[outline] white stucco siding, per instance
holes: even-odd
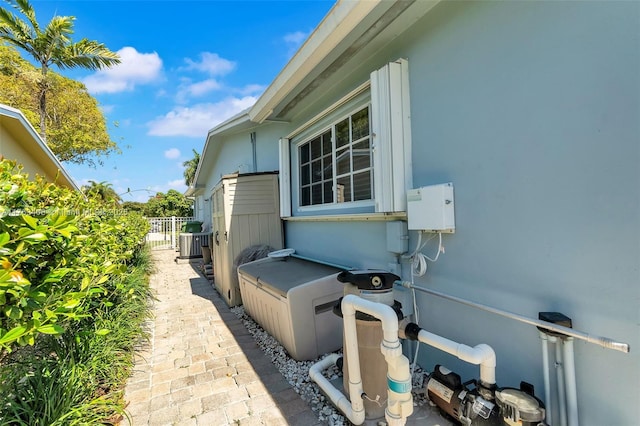
[[[443,2],[411,28],[318,97],[317,106],[300,113],[309,118],[340,97],[336,89],[345,94],[386,62],[401,57],[409,59],[414,187],[453,181],[455,189],[456,234],[444,236],[445,253],[417,283],[440,291],[532,317],[540,311],[559,311],[572,318],[576,329],[630,343],[633,352],[625,354],[577,341],[575,345],[580,423],[587,425],[636,425],[640,393],[640,219],[640,2]],[[536,328],[419,293],[420,324],[429,330],[470,345],[484,342],[494,346],[498,357],[497,379],[500,386],[518,386],[521,379],[533,383],[539,396],[543,396],[540,340]],[[361,267],[386,268],[393,256],[385,251],[385,233],[382,224],[317,223],[287,222],[287,244],[309,256]],[[442,362],[467,378],[477,377],[477,368],[422,346],[420,362],[425,369]],[[415,248],[416,234],[411,232],[410,249]]]
[[[628,342],[634,349],[640,342],[638,301],[640,297],[638,260],[640,256],[640,137],[639,124],[640,76],[639,3],[595,2],[487,2],[471,4],[441,4],[418,25],[432,30],[419,33],[416,27],[403,52],[410,60],[414,186],[453,181],[456,199],[456,233],[445,238],[446,253],[419,284],[536,318],[538,311],[560,311],[574,319],[574,328]],[[420,297],[424,324],[438,332],[473,344],[485,341],[495,346],[498,356],[498,382],[514,386],[520,378],[530,381],[542,392],[540,352],[536,330],[448,303]],[[637,353],[623,354],[576,342],[576,356],[581,424],[636,424],[634,404],[640,401],[640,358]],[[432,351],[425,351],[421,361],[428,365],[437,362],[458,363]]]

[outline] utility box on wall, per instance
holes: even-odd
[[[407,191],[407,208],[408,230],[420,230],[434,232],[440,232],[451,233],[455,232],[454,197],[452,182],[443,184],[434,185],[413,189]]]

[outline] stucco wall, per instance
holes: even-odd
[[[417,284],[532,317],[540,311],[559,311],[572,318],[576,329],[630,343],[633,352],[627,355],[577,341],[575,345],[579,406],[582,425],[637,424],[637,404],[640,399],[640,282],[640,124],[640,45],[639,40],[640,6],[637,2],[443,2],[402,36],[349,77],[355,81],[393,58],[408,57],[410,67],[414,187],[453,181],[456,201],[456,234],[444,236],[446,251]],[[496,349],[498,360],[498,384],[517,387],[520,380],[531,381],[542,394],[541,352],[537,329],[479,311],[419,294],[420,323],[427,329],[470,345],[486,342]],[[308,255],[361,267],[386,267],[392,256],[385,251],[385,231],[379,223],[291,223],[287,224],[287,244]],[[464,378],[477,377],[477,369],[423,346],[419,362],[427,369],[440,362],[461,373]],[[412,232],[409,246],[413,249],[417,236]]]
[[[54,181],[55,177],[47,174],[40,164],[34,159],[34,154],[26,151],[15,137],[2,126],[0,126],[0,154],[6,159],[15,160],[24,167],[23,171],[28,174],[32,178],[34,178],[36,174],[46,177],[49,181]],[[35,154],[42,156],[45,156],[39,152]]]

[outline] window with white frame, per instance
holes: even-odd
[[[333,123],[326,129],[316,136],[298,145],[299,173],[300,190],[299,197],[300,207],[325,204],[344,203],[372,199],[373,187],[373,179],[369,106],[367,106]]]
[[[312,211],[330,211],[343,208],[345,213],[356,212],[351,207],[368,206],[375,212],[406,212],[406,190],[412,187],[408,67],[408,62],[400,58],[371,73],[370,80],[318,115],[286,138],[280,140],[280,178],[281,212],[283,217],[292,216],[292,207],[298,214],[308,214]]]

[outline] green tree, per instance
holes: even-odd
[[[64,161],[94,165],[96,156],[105,155],[119,151],[117,144],[110,139],[105,118],[96,101],[88,92],[82,83],[64,77],[51,70],[49,74],[50,91],[47,121],[47,144],[60,160]],[[21,58],[17,50],[9,46],[0,44],[0,102],[20,109],[31,123],[38,123],[38,88],[39,71],[27,61]]]
[[[85,194],[89,197],[94,198],[98,200],[107,204],[113,204],[118,205],[121,201],[120,197],[112,187],[110,183],[104,181],[100,182],[97,182],[90,180],[90,185],[85,185],[82,189]]]
[[[166,194],[159,192],[146,203],[145,214],[148,217],[169,217],[173,216],[184,217],[192,216],[192,201],[176,190],[170,189]]]
[[[73,23],[76,17],[68,16],[54,16],[43,29],[37,21],[35,11],[28,0],[4,0],[20,12],[27,20],[22,19],[4,8],[0,8],[0,39],[26,52],[34,61],[40,65],[40,77],[37,81],[39,91],[38,96],[38,110],[40,118],[40,135],[46,141],[47,94],[50,90],[51,83],[48,74],[49,68],[54,65],[61,69],[74,68],[99,69],[120,63],[119,56],[100,43],[86,38],[74,43],[71,39],[74,29]]]
[[[192,149],[194,156],[192,159],[183,162],[183,166],[185,167],[184,172],[185,184],[190,187],[194,181],[196,172],[200,161],[200,154],[194,149]]]
[[[122,208],[130,212],[136,212],[141,214],[145,214],[144,213],[146,207],[145,203],[138,202],[134,201],[126,201],[122,203]]]

